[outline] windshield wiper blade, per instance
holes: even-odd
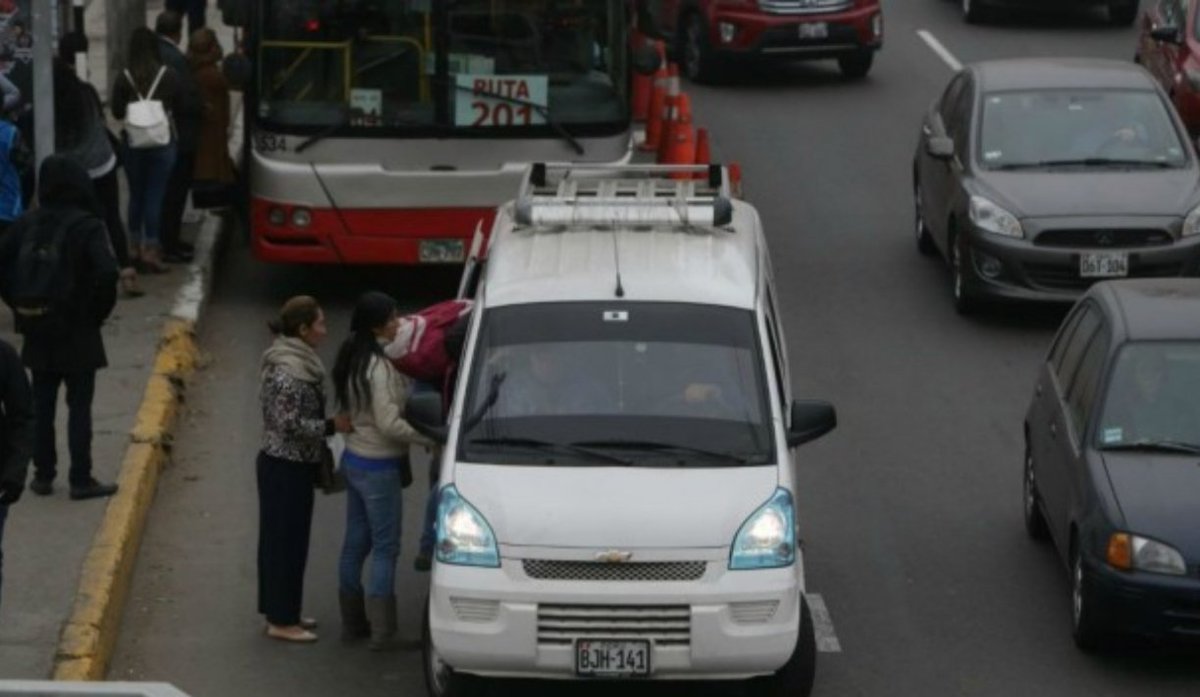
[[[590,449],[580,445],[554,442],[522,437],[482,437],[468,440],[468,445],[499,446],[508,446],[538,450],[552,450],[581,455],[594,459],[599,459],[625,466],[632,466],[632,462],[624,458]]]
[[[326,126],[316,133],[310,136],[296,146],[294,153],[299,154],[321,141],[333,136],[334,134],[350,125],[350,118],[344,115],[336,121]]]
[[[718,459],[726,460],[740,465],[749,464],[749,459],[741,455],[731,452],[710,450],[679,444],[654,441],[615,439],[611,440],[599,440],[574,442],[570,445],[591,448],[613,448],[631,450],[640,450],[661,453],[689,454]]]
[[[548,107],[534,102],[486,90],[478,90],[471,86],[461,85],[456,82],[452,84],[456,90],[463,91],[517,105],[530,107],[545,119],[547,124],[570,145],[576,154],[581,156],[585,154],[585,148],[571,132],[556,119],[552,116]]]
[[[1200,454],[1200,444],[1196,444],[1172,440],[1140,439],[1132,442],[1107,444],[1103,445],[1101,449],[1107,451],[1124,451],[1135,450],[1158,451],[1191,454]]]
[[[488,391],[483,401],[476,410],[465,419],[463,423],[462,429],[464,433],[469,433],[474,427],[478,425],[498,400],[501,386],[506,378],[507,372],[499,372],[492,375]]]
[[[1035,162],[1003,164],[994,168],[998,170],[1011,170],[1079,166],[1136,166],[1160,168],[1170,168],[1176,166],[1166,161],[1093,157],[1088,158],[1045,160]]]

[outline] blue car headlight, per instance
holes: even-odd
[[[447,564],[496,568],[500,568],[500,557],[494,533],[483,515],[461,496],[454,485],[449,485],[441,491],[438,504],[436,557],[439,562]]]
[[[795,515],[792,495],[785,489],[779,488],[766,503],[759,508],[743,523],[733,541],[729,564],[730,570],[742,570],[786,567],[792,565],[796,558],[795,527]]]

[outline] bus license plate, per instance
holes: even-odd
[[[1080,263],[1080,277],[1085,278],[1107,278],[1124,277],[1128,275],[1128,259],[1126,253],[1114,252],[1105,253],[1087,253],[1081,254]]]
[[[798,37],[803,40],[818,40],[828,38],[828,25],[823,22],[814,22],[812,23],[803,23],[799,25],[798,32]]]
[[[576,644],[576,672],[578,676],[615,678],[628,677],[644,677],[650,674],[650,641],[580,640]]]
[[[421,240],[419,247],[419,263],[462,263],[465,259],[465,250],[463,240]]]

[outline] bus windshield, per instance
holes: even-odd
[[[614,134],[629,126],[627,24],[624,0],[262,0],[258,22],[257,116],[268,127],[301,132],[332,128],[394,136],[409,135],[539,137],[554,134],[551,124],[577,135]]]

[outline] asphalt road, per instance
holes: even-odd
[[[1099,15],[1023,16],[998,26],[966,27],[949,0],[907,0],[888,5],[887,44],[868,80],[844,84],[831,63],[764,69],[730,87],[691,89],[696,115],[714,134],[718,151],[744,165],[747,197],[761,210],[774,257],[797,396],[829,399],[839,407],[839,430],[799,452],[799,504],[810,590],[823,595],[842,651],[819,655],[816,695],[1175,695],[1200,694],[1200,662],[1195,654],[1133,647],[1102,657],[1083,656],[1070,643],[1068,581],[1051,548],[1026,540],[1020,520],[1021,422],[1037,365],[1063,310],[1020,306],[966,320],[954,315],[945,268],[917,254],[912,227],[910,164],[920,114],[952,72],[915,32],[926,29],[962,61],[1026,55],[1083,55],[1128,58],[1133,50],[1133,31],[1106,27]],[[267,339],[263,323],[283,298],[298,291],[320,295],[331,315],[334,337],[344,330],[351,300],[360,290],[382,286],[415,306],[450,292],[455,279],[432,271],[412,275],[266,267],[250,260],[246,249],[234,243],[227,253],[202,340],[213,361],[189,396],[190,416],[176,443],[178,464],[166,474],[152,518],[111,677],[168,680],[195,695],[422,695],[420,660],[415,650],[377,656],[337,643],[335,568],[341,524],[341,499],[319,500],[308,587],[309,611],[328,621],[326,635],[316,647],[286,646],[264,640],[254,608],[254,455],[258,434],[256,360]],[[425,580],[410,571],[420,505],[410,490],[400,579],[405,632],[415,640]],[[736,687],[653,686],[629,694],[741,694]],[[506,685],[496,693],[562,694],[562,685]],[[608,694],[612,685],[577,693]]]

